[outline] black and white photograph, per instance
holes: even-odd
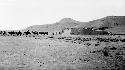
[[[125,70],[125,0],[0,0],[0,70]]]

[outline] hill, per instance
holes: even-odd
[[[57,30],[61,30],[67,28],[73,27],[81,24],[84,24],[84,22],[80,22],[72,19],[70,18],[63,18],[63,19],[58,22],[57,22],[53,24],[39,25],[34,25],[29,27],[25,29],[23,29],[23,31],[26,30],[30,30],[43,31],[53,32],[55,30],[56,31]]]
[[[115,33],[125,33],[125,16],[109,16],[99,19],[87,22],[82,22],[74,20],[70,18],[64,18],[58,22],[53,24],[39,25],[34,25],[27,28],[22,31],[28,30],[35,31],[44,31],[51,32],[64,30],[66,28],[93,28],[91,27],[98,28],[107,27],[106,31],[112,32]]]

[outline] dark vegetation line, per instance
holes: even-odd
[[[120,38],[119,39],[117,38],[110,38],[112,37],[108,38],[104,38],[94,37],[90,38],[89,36],[89,38],[75,37],[58,37],[59,40],[64,40],[62,41],[69,42],[79,44],[84,43],[86,41],[92,41],[105,42],[125,42],[125,37],[124,39]]]

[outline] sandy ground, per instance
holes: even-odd
[[[111,58],[107,56],[105,58],[102,50],[107,46],[125,46],[125,44],[120,42],[112,43],[114,42],[104,42],[96,43],[99,41],[90,41],[84,42],[80,44],[73,43],[64,41],[65,40],[60,40],[57,38],[49,39],[38,39],[23,37],[0,37],[0,70],[108,70],[112,69],[116,66],[112,67],[109,67],[110,65],[107,59]],[[98,44],[98,46],[95,46],[95,44]],[[113,59],[112,57],[111,59]],[[88,45],[89,44],[91,45]]]

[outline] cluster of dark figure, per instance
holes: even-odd
[[[19,31],[7,31],[9,32],[5,31],[0,31],[0,36],[29,36],[34,35],[32,36],[39,35],[48,35],[48,32],[44,32],[32,31],[31,31],[28,30],[23,32]]]

